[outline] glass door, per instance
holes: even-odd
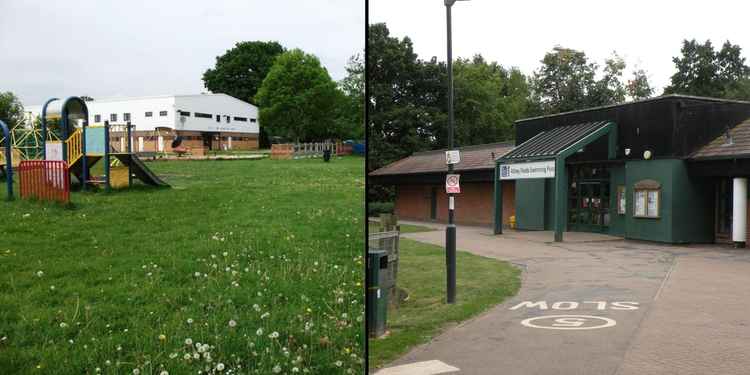
[[[573,231],[581,231],[607,233],[610,220],[610,189],[608,175],[606,169],[586,166],[573,169],[569,186],[569,198],[568,209],[569,229]]]

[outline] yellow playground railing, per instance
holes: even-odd
[[[67,151],[67,159],[68,165],[73,165],[82,155],[82,143],[81,130],[76,128],[67,140],[65,140]]]

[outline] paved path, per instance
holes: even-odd
[[[459,227],[458,247],[476,254],[510,261],[524,269],[522,287],[518,295],[484,314],[447,331],[429,343],[414,349],[391,365],[396,366],[429,361],[438,361],[461,370],[448,373],[473,374],[709,374],[750,374],[750,251],[728,249],[716,246],[676,246],[620,240],[613,237],[581,233],[566,233],[566,243],[551,243],[552,232],[509,232],[501,236],[492,236],[488,228]],[[442,245],[445,233],[437,231],[403,235],[416,240]],[[551,315],[576,315],[572,317],[535,318]]]

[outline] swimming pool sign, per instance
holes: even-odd
[[[555,160],[547,160],[545,161],[541,161],[521,163],[501,164],[500,167],[500,179],[503,180],[530,179],[535,178],[555,178]]]

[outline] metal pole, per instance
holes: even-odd
[[[449,198],[448,224],[446,228],[446,257],[447,279],[447,303],[451,304],[455,303],[456,287],[456,227],[454,223],[454,194],[450,192]],[[448,112],[449,148],[451,151],[454,147],[454,120],[453,97],[452,47],[452,36],[451,13],[452,0],[446,0],[447,32],[447,59],[448,81],[449,88],[448,93]],[[453,164],[448,164],[448,174],[453,174]]]
[[[104,156],[105,154],[104,160],[105,184],[105,188],[106,192],[111,192],[111,185],[110,172],[111,174],[110,165],[110,126],[108,121],[105,121],[104,125],[105,137],[104,144],[105,142]]]
[[[5,163],[6,179],[7,193],[6,200],[10,201],[13,200],[13,176],[12,149],[11,134],[10,130],[4,122],[0,119],[0,130],[2,130],[2,133],[5,140],[5,145],[4,149],[5,155]]]
[[[132,122],[128,121],[126,127],[127,125],[127,150],[129,161],[127,164],[128,170],[128,188],[132,188],[132,167],[131,169],[133,155],[132,152],[132,130],[131,123]]]

